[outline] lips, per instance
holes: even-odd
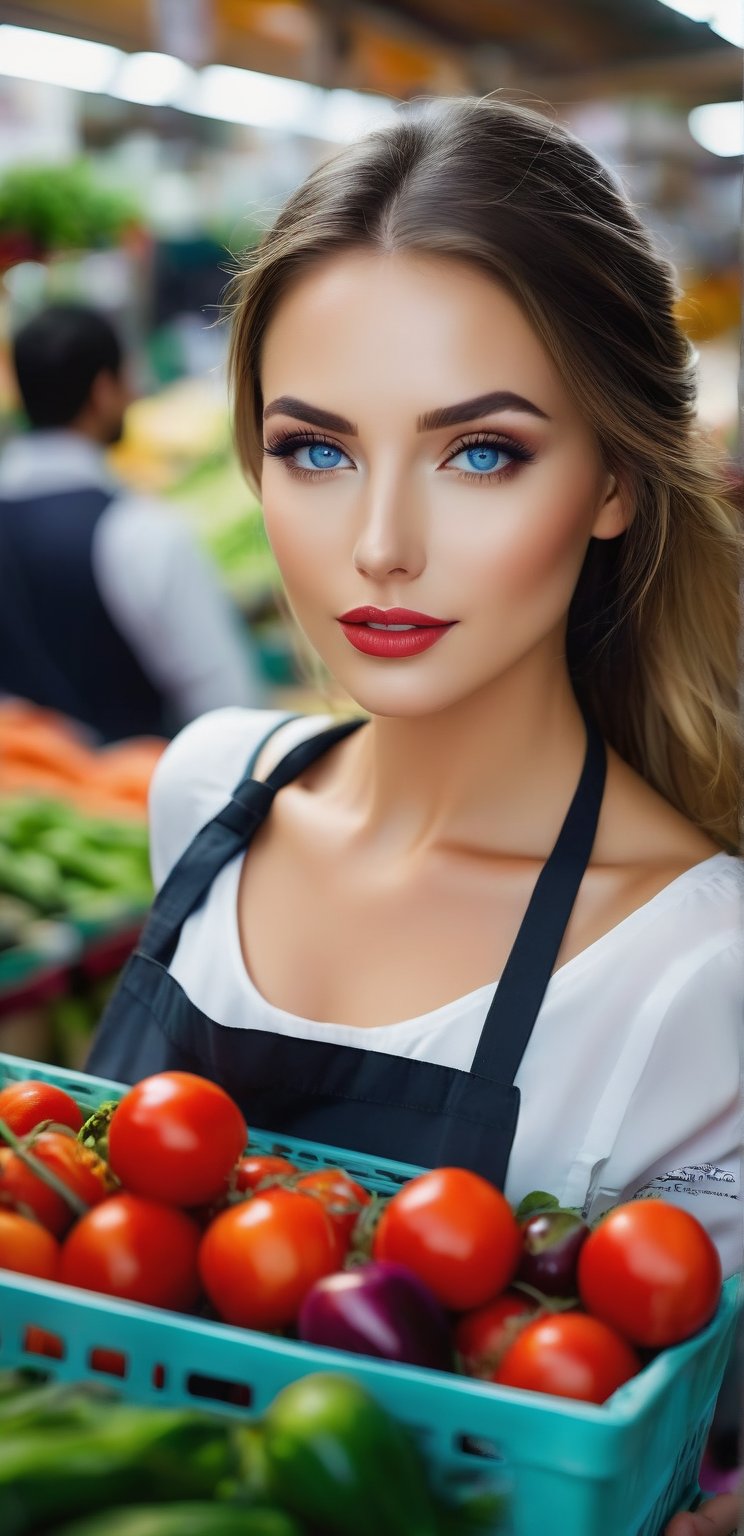
[[[398,608],[385,611],[371,606],[365,606],[350,611],[338,621],[345,637],[356,650],[371,657],[404,660],[418,655],[440,642],[457,621],[444,621],[413,610]]]
[[[425,627],[443,627],[449,625],[452,621],[443,620],[420,612],[399,607],[383,610],[370,605],[366,605],[348,611],[339,617],[342,622],[362,624],[370,623],[391,625],[408,624]]]

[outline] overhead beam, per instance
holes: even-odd
[[[741,55],[737,49],[722,46],[702,53],[657,58],[653,60],[625,61],[614,66],[561,73],[536,75],[526,71],[517,71],[505,55],[494,58],[492,70],[488,68],[488,54],[481,60],[477,49],[470,50],[469,59],[473,84],[479,90],[515,89],[557,105],[570,104],[577,101],[612,99],[637,96],[665,97],[683,105],[694,106],[702,101],[739,100],[741,93]]]

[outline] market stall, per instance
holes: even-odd
[[[109,741],[69,710],[0,694],[0,1530],[3,1536],[557,1536],[662,1536],[673,1515],[738,1484],[740,1384],[730,1364],[741,1316],[741,1281],[695,1213],[700,1187],[729,1216],[735,1153],[656,1161],[630,1196],[608,1187],[606,1209],[591,1217],[590,1198],[622,1130],[611,1077],[635,1093],[646,1066],[640,1026],[612,1070],[597,1066],[597,1098],[563,1203],[553,1193],[554,1167],[539,1167],[540,1188],[511,1201],[458,1145],[448,1166],[424,1168],[351,1145],[357,1103],[432,1120],[437,1113],[406,1090],[394,1104],[327,1091],[349,1113],[349,1144],[333,1146],[247,1120],[222,1037],[246,1026],[271,1044],[266,1015],[311,1028],[297,1043],[328,1052],[319,1103],[337,1067],[322,1006],[307,1019],[270,1004],[249,973],[233,887],[229,957],[243,989],[237,1015],[212,1015],[211,994],[186,1002],[211,1031],[209,1066],[174,1039],[183,1071],[96,1076],[85,1070],[92,1037],[145,926],[154,894],[147,812],[152,776],[173,731]],[[259,707],[298,715],[363,713],[313,658],[289,610],[261,507],[237,463],[226,391],[229,286],[288,194],[366,126],[393,122],[399,103],[440,96],[511,99],[570,127],[628,191],[677,276],[677,316],[695,354],[701,423],[722,453],[731,487],[743,486],[737,380],[740,369],[741,20],[727,0],[542,0],[523,8],[501,0],[394,0],[382,7],[297,0],[136,0],[107,9],[97,0],[19,0],[3,8],[0,44],[0,452],[31,435],[11,357],[18,329],[52,304],[91,305],[121,341],[127,401],[94,435],[103,471],[99,492],[188,535],[253,666]],[[234,787],[248,766],[243,753],[218,806],[220,735],[205,753],[199,828],[226,803],[216,842],[267,813],[265,785]],[[446,1120],[465,1076],[491,1092],[480,1072],[431,1059],[390,1060],[453,1078]],[[570,1070],[593,1072],[594,999]],[[158,983],[189,990],[158,956],[147,956]],[[143,568],[117,588],[107,573],[122,615]],[[504,1101],[517,1124],[521,1092],[513,1072]],[[594,1135],[601,1114],[618,1119],[599,1146]],[[668,1053],[669,1101],[676,1094],[676,1051]],[[92,530],[85,558],[98,579]],[[239,687],[218,706],[246,705]],[[137,997],[137,1032],[151,993]],[[381,630],[379,611],[357,628]]]

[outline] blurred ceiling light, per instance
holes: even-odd
[[[185,110],[231,122],[264,128],[271,128],[335,142],[347,142],[366,129],[389,118],[393,112],[393,103],[386,97],[339,89],[328,90],[301,82],[222,65],[211,65],[200,71],[186,97],[179,103]]]
[[[386,97],[341,89],[335,89],[322,92],[324,98],[315,127],[316,136],[334,142],[345,143],[357,136],[390,120],[395,114],[394,104]]]
[[[115,69],[123,57],[121,50],[108,45],[73,37],[3,24],[0,28],[0,74],[64,86],[81,91],[106,92]]]
[[[217,64],[195,70],[171,54],[152,52],[129,54],[110,46],[71,37],[0,24],[0,73],[64,86],[83,91],[102,92],[127,101],[156,106],[169,105],[194,114],[233,123],[294,133],[334,142],[346,142],[393,115],[394,103],[387,97],[341,89],[329,90],[300,81]]]
[[[180,59],[168,54],[153,52],[143,52],[125,56],[108,90],[111,95],[134,103],[157,106],[170,105],[178,106],[189,89],[193,87],[195,76],[194,71]]]
[[[719,156],[731,156],[744,154],[744,104],[740,101],[714,103],[697,107],[690,112],[688,120],[690,130],[694,138],[702,147]]]
[[[276,77],[234,67],[215,64],[201,69],[194,81],[193,88],[181,102],[183,109],[201,115],[236,123],[302,133],[311,131],[309,125],[317,115],[318,105],[317,98],[323,94],[318,88],[299,81]]]

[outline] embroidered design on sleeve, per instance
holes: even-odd
[[[737,1193],[728,1190],[716,1189],[702,1189],[695,1186],[710,1184],[736,1184],[735,1175],[729,1170],[711,1163],[678,1167],[656,1176],[647,1184],[641,1187],[634,1195],[633,1199],[647,1198],[662,1190],[668,1190],[696,1197],[701,1194],[715,1195],[721,1198],[738,1199]]]

